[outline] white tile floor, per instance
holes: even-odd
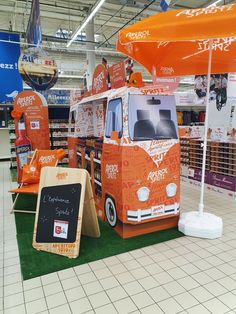
[[[14,216],[9,214],[9,209],[11,205],[11,198],[8,192],[12,185],[7,162],[0,162],[0,204],[2,209],[0,215],[0,290],[0,313],[29,314],[39,313],[62,314],[72,313],[76,314],[85,313],[109,314],[116,313],[141,313],[145,314],[172,313],[188,313],[192,314],[219,313],[236,313],[236,202],[207,191],[205,201],[207,211],[216,213],[224,219],[224,234],[221,239],[212,240],[184,237],[164,243],[154,245],[123,254],[29,280],[22,281],[18,254]],[[183,184],[181,193],[182,197],[181,207],[188,210],[197,209],[199,190]]]

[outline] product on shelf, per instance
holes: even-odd
[[[50,139],[51,149],[63,148],[67,152],[67,156],[61,161],[60,160],[59,164],[68,164],[68,140],[67,142],[68,130],[69,125],[67,119],[50,119],[49,125],[50,129]]]

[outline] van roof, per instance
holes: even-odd
[[[124,86],[117,89],[111,89],[106,91],[102,93],[97,94],[82,98],[80,101],[72,106],[71,105],[71,110],[72,110],[78,106],[76,105],[80,105],[85,104],[92,101],[101,99],[108,98],[111,96],[120,96],[126,91],[127,91],[131,94],[147,94],[151,95],[168,96],[171,94],[165,93],[159,93],[157,88],[156,90],[155,87],[156,86],[146,86],[139,88],[141,87],[134,87]],[[146,90],[148,93],[142,92]]]

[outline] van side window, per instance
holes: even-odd
[[[109,101],[107,114],[106,129],[105,135],[106,137],[110,137],[111,136],[111,132],[114,131],[118,132],[118,135],[120,139],[122,135],[122,99],[120,98],[116,99],[114,99]]]

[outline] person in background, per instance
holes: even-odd
[[[228,81],[225,75],[221,74],[220,75],[216,75],[215,79],[215,83],[216,101],[216,105],[222,107],[225,103],[226,105],[227,97],[227,87]]]
[[[195,77],[195,83],[194,85],[195,91],[198,97],[201,98],[206,96],[206,92],[204,87],[203,80],[201,76],[202,75],[198,75],[196,76]]]
[[[223,75],[221,73],[220,77],[221,85],[221,105],[224,105],[226,103],[227,99],[227,86],[228,82],[227,78]]]

